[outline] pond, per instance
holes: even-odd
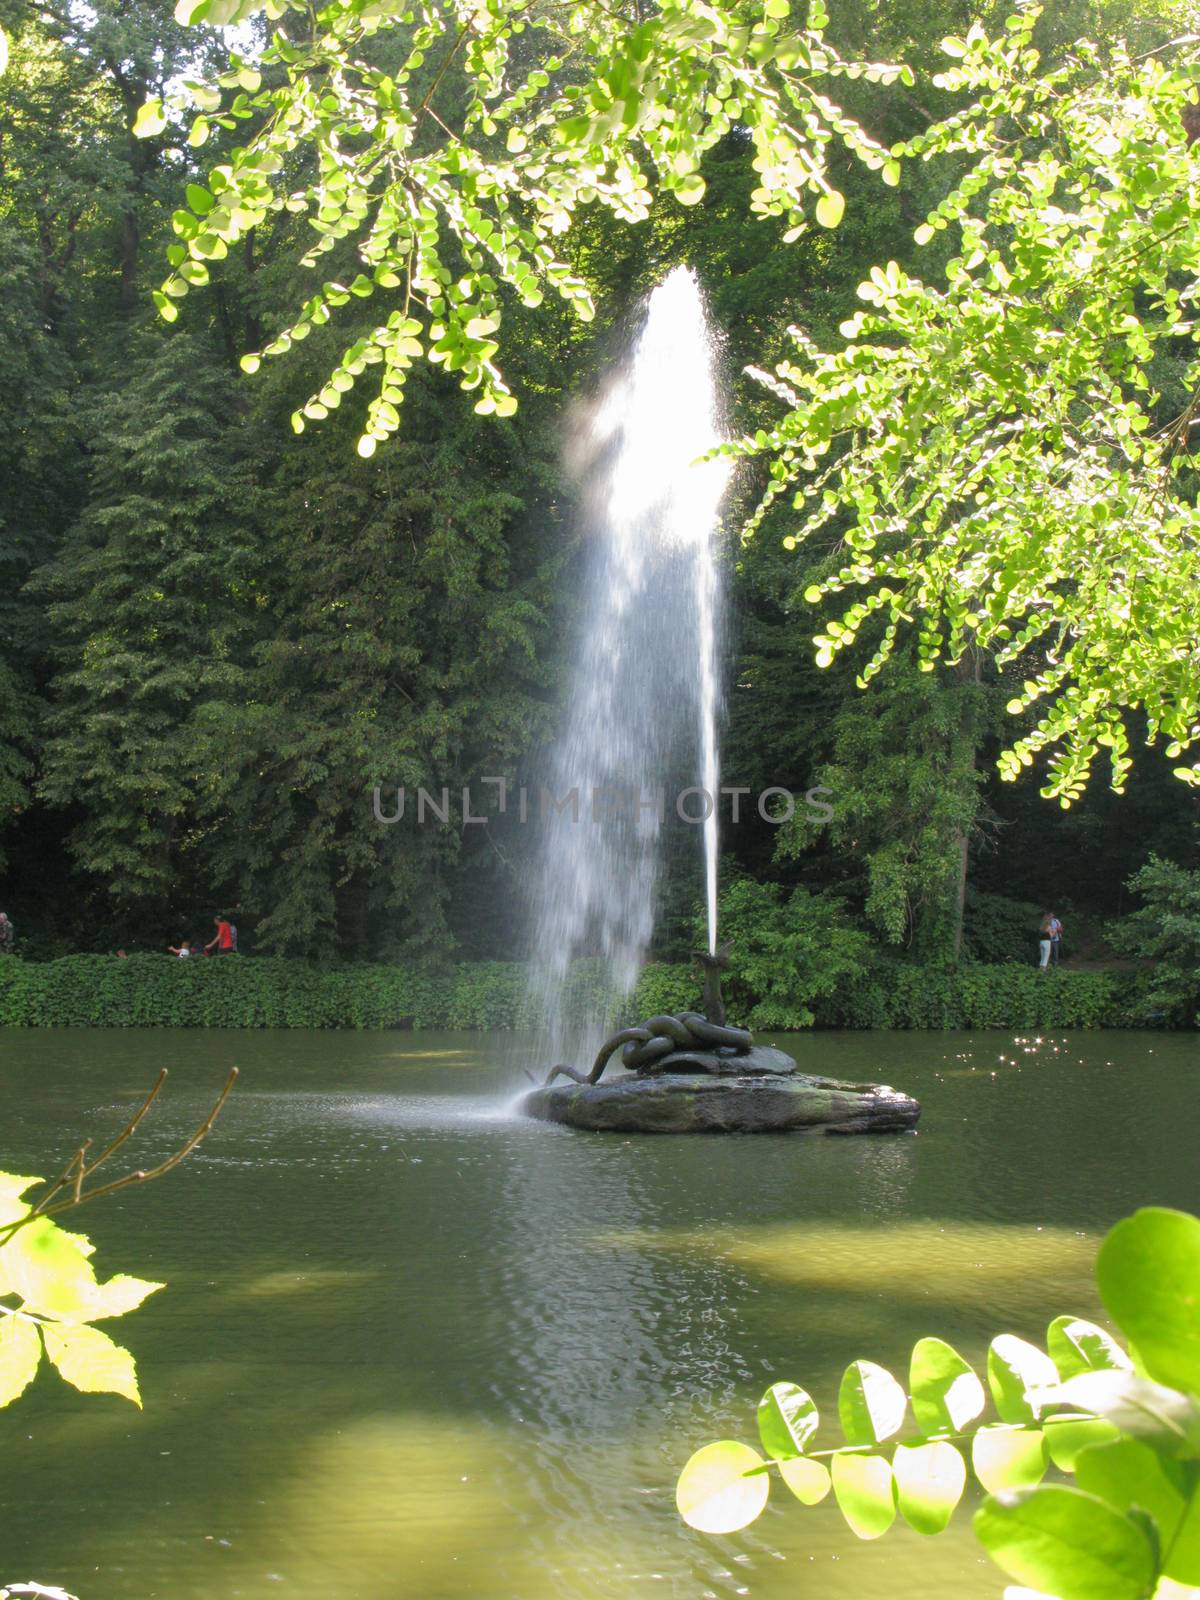
[[[161,1157],[195,1125],[233,1062],[243,1077],[216,1130],[196,1157],[161,1182],[81,1212],[102,1269],[166,1280],[168,1287],[113,1330],[136,1352],[145,1407],[76,1393],[51,1374],[0,1417],[0,1577],[61,1583],[85,1600],[266,1600],[617,1600],[650,1597],[998,1597],[1004,1583],[975,1547],[965,1506],[947,1536],[927,1541],[899,1525],[875,1545],[856,1542],[831,1503],[805,1510],[776,1485],[765,1517],[738,1538],[708,1539],[680,1525],[672,1503],[676,1472],[694,1448],[722,1435],[754,1440],[754,1402],[772,1380],[802,1381],[831,1419],[841,1368],[864,1355],[904,1373],[913,1340],[937,1332],[978,1361],[995,1331],[1041,1340],[1053,1314],[1100,1315],[1090,1270],[1099,1236],[1117,1217],[1145,1202],[1199,1209],[1195,1036],[1114,1033],[1015,1039],[1012,1033],[807,1035],[779,1040],[811,1071],[891,1082],[924,1102],[919,1133],[871,1139],[588,1136],[515,1119],[505,1110],[517,1082],[511,1038],[440,1034],[11,1031],[0,1035],[4,1113],[0,1166],[29,1173],[57,1171],[77,1135],[113,1132],[164,1063],[172,1079],[138,1141],[137,1165]]]

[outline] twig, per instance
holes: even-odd
[[[153,1168],[136,1170],[110,1182],[88,1189],[83,1187],[85,1181],[131,1137],[160,1091],[167,1076],[167,1069],[162,1069],[156,1082],[127,1125],[89,1165],[84,1158],[92,1143],[90,1139],[85,1140],[69,1159],[60,1175],[37,1203],[24,1216],[0,1227],[0,1246],[5,1245],[20,1228],[37,1219],[55,1216],[126,1187],[155,1179],[165,1174],[191,1154],[211,1129],[231,1092],[240,1073],[233,1066],[219,1095],[198,1128],[179,1149]],[[71,1192],[68,1198],[51,1203],[69,1184]]]

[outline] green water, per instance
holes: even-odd
[[[861,1354],[903,1369],[914,1338],[936,1331],[977,1359],[996,1330],[1039,1338],[1053,1313],[1099,1314],[1089,1270],[1098,1236],[1124,1211],[1150,1201],[1200,1210],[1194,1037],[1115,1033],[1015,1044],[1012,1035],[806,1035],[786,1042],[806,1069],[891,1082],[924,1102],[919,1134],[872,1139],[638,1139],[581,1135],[512,1118],[511,1040],[468,1035],[145,1032],[0,1033],[1,1165],[26,1173],[58,1170],[76,1131],[113,1131],[162,1063],[173,1069],[167,1093],[139,1141],[139,1163],[163,1156],[196,1122],[233,1062],[243,1079],[210,1142],[167,1180],[86,1213],[101,1268],[167,1280],[168,1288],[119,1325],[139,1362],[145,1412],[115,1397],[80,1396],[50,1375],[0,1418],[0,1577],[61,1583],[86,1600],[219,1600],[289,1595],[299,1600],[640,1600],[644,1597],[998,1597],[1003,1581],[979,1556],[962,1511],[951,1534],[928,1542],[900,1526],[875,1545],[855,1542],[830,1504],[806,1511],[776,1486],[769,1511],[745,1536],[718,1540],[690,1533],[673,1512],[673,1478],[692,1448],[724,1434],[753,1439],[753,1402],[771,1380],[799,1379],[830,1413],[842,1365]]]

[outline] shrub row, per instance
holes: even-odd
[[[528,992],[526,966],[516,962],[464,963],[440,976],[384,965],[318,966],[272,958],[177,959],[154,955],[129,958],[83,954],[43,963],[0,957],[0,1026],[161,1026],[251,1028],[396,1028],[510,1029],[537,1025],[539,1008]],[[1000,1027],[1088,1028],[1132,1025],[1144,1019],[1146,978],[1142,973],[1052,971],[1046,974],[1009,964],[927,968],[880,960],[866,974],[815,1005],[817,1026],[848,1028],[946,1029]],[[623,1002],[605,986],[602,963],[582,960],[572,968],[566,1004],[581,1014],[602,1014],[615,1024],[662,1012],[693,1008],[699,1003],[699,983],[688,965],[653,964],[644,969],[634,995]]]
[[[1033,966],[964,963],[951,968],[920,967],[894,961],[877,960],[863,977],[815,1006],[818,1027],[928,1030],[1002,1028],[1081,1029],[1140,1026],[1147,1021],[1145,998],[1148,980],[1146,973],[1108,970],[1082,972],[1063,969],[1040,972]]]
[[[180,959],[155,955],[133,956],[77,955],[43,963],[0,957],[0,1026],[44,1026],[284,1028],[414,1028],[505,1029],[537,1025],[537,1007],[528,992],[526,966],[513,962],[464,963],[439,976],[390,965],[356,964],[330,968],[280,959],[240,957]],[[653,966],[646,969],[630,1004],[606,989],[601,962],[582,961],[572,969],[566,1001],[574,1009],[613,1018],[693,1007],[699,999],[699,985],[686,967]]]

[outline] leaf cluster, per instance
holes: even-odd
[[[827,150],[839,144],[894,183],[898,166],[825,92],[831,80],[848,75],[885,83],[910,76],[903,66],[843,61],[825,37],[825,10],[814,4],[805,30],[792,29],[787,0],[695,4],[668,0],[652,13],[580,0],[545,8],[523,0],[425,0],[407,7],[378,0],[334,0],[312,16],[307,33],[297,23],[298,0],[180,0],[180,21],[228,23],[261,12],[284,22],[254,66],[236,55],[215,83],[186,80],[173,95],[148,101],[136,117],[135,134],[157,138],[185,118],[191,147],[203,148],[214,126],[246,132],[246,141],[187,190],[187,206],[174,214],[169,277],[155,297],[161,315],[174,321],[180,301],[245,234],[282,209],[304,216],[318,236],[301,263],[314,269],[342,240],[353,240],[361,271],[321,282],[293,322],[242,362],[252,372],[264,357],[283,355],[352,300],[396,290],[402,304],[346,350],[330,377],[292,416],[297,432],[339,407],[370,366],[380,369],[357,449],[366,457],[397,428],[408,374],[422,358],[455,374],[481,414],[510,415],[517,403],[497,364],[503,289],[528,308],[556,295],[585,321],[594,314],[589,288],[561,256],[559,242],[583,207],[596,203],[625,223],[647,217],[656,188],[691,206],[704,197],[703,156],[736,128],[747,133],[758,178],[750,209],[786,220],[791,238],[805,230],[809,204],[822,227],[837,227],[845,201],[827,175]]]
[[[94,1247],[84,1235],[68,1232],[48,1216],[38,1216],[19,1227],[30,1214],[31,1204],[23,1196],[42,1179],[0,1172],[0,1407],[19,1398],[36,1374],[44,1355],[66,1381],[84,1392],[113,1392],[141,1405],[133,1356],[94,1323],[126,1314],[164,1285],[120,1274],[100,1282],[91,1261]]]
[[[873,652],[858,673],[863,685],[878,675],[911,625],[923,671],[982,646],[1003,665],[1040,655],[1007,709],[1033,722],[1000,758],[1001,776],[1013,781],[1044,752],[1050,760],[1046,792],[1067,806],[1082,793],[1098,754],[1108,752],[1114,789],[1121,790],[1131,764],[1127,713],[1143,712],[1149,737],[1176,759],[1198,739],[1199,720],[1197,526],[1189,443],[1197,389],[1193,114],[1200,64],[1185,46],[1143,58],[1078,42],[1063,65],[1045,69],[1031,41],[1039,8],[1025,5],[994,39],[979,25],[942,45],[951,63],[934,82],[977,97],[958,112],[893,149],[895,159],[969,158],[969,167],[914,233],[917,245],[953,241],[940,287],[891,262],[874,267],[857,291],[866,306],[842,324],[844,346],[826,353],[801,329],[792,329],[795,356],[758,377],[788,407],[784,420],[733,447],[740,457],[768,456],[772,482],[747,532],[786,491],[800,517],[791,545],[834,527],[844,542],[842,560],[805,595],[810,604],[854,590],[862,592],[815,637],[818,665],[827,666],[869,631]]]
[[[960,1353],[938,1338],[922,1338],[913,1349],[907,1388],[872,1361],[854,1361],[844,1373],[836,1404],[844,1443],[829,1450],[811,1449],[820,1421],[812,1396],[792,1383],[775,1383],[758,1404],[758,1432],[764,1455],[747,1445],[726,1440],[700,1449],[685,1466],[677,1486],[677,1507],[689,1525],[708,1533],[731,1533],[757,1518],[768,1501],[771,1467],[800,1502],[815,1505],[831,1491],[850,1528],[861,1539],[879,1538],[899,1516],[919,1534],[934,1536],[947,1526],[968,1482],[967,1440],[972,1473],[988,1493],[973,1518],[981,1544],[1010,1578],[1056,1600],[1146,1600],[1164,1584],[1200,1585],[1200,1314],[1195,1289],[1200,1280],[1200,1219],[1165,1208],[1144,1208],[1115,1226],[1102,1243],[1095,1270],[1105,1308],[1132,1343],[1128,1352],[1102,1327],[1067,1315],[1049,1324],[1045,1351],[1012,1334],[997,1335],[987,1352],[986,1385]],[[1075,1478],[1074,1483],[1041,1481],[1050,1465]],[[915,1424],[915,1435],[894,1443],[907,1424]],[[994,1415],[983,1421],[989,1395]]]

